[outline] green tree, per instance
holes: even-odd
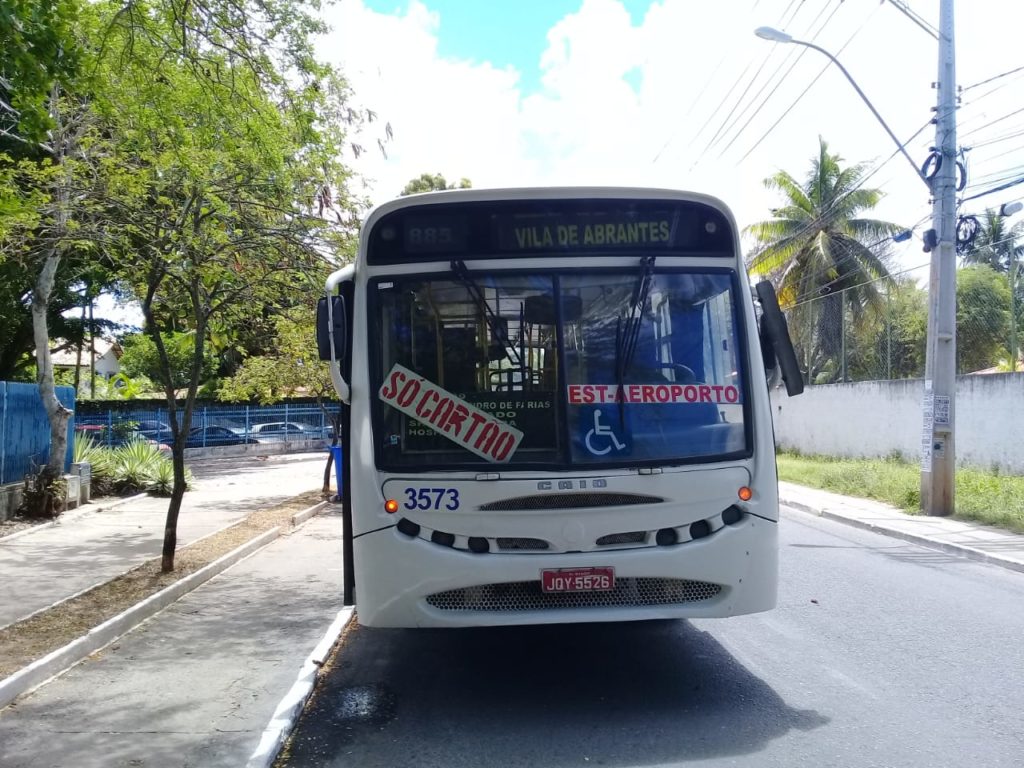
[[[466,177],[461,178],[458,184],[449,184],[443,175],[439,173],[432,175],[428,173],[423,173],[419,177],[408,182],[401,192],[399,196],[406,196],[421,193],[435,191],[441,191],[455,189],[467,189],[472,187],[471,181]]]
[[[321,400],[334,399],[333,390],[327,366],[318,359],[314,326],[315,304],[305,304],[287,310],[275,318],[274,350],[267,354],[246,358],[234,375],[222,381],[217,397],[223,400],[235,401],[256,399],[262,404],[270,404],[301,392],[309,394]]]
[[[1009,288],[1005,278],[988,265],[981,264],[957,270],[957,365],[959,373],[968,373],[995,367],[1007,353],[1007,342],[1009,335]]]
[[[919,288],[913,279],[894,280],[888,287],[881,312],[868,314],[852,334],[850,368],[853,380],[920,378],[924,375],[927,328],[928,298],[926,290]]]
[[[80,61],[81,43],[73,30],[83,9],[81,0],[0,0],[0,138],[30,145],[45,141],[47,132],[56,126],[51,113],[53,88],[64,86],[76,77]]]
[[[58,272],[65,257],[83,250],[79,231],[89,207],[80,204],[76,190],[89,179],[88,167],[93,157],[91,149],[95,135],[87,104],[74,95],[76,88],[87,88],[87,78],[79,77],[84,68],[81,45],[95,30],[94,5],[74,0],[49,0],[40,3],[0,0],[0,167],[0,181],[6,181],[0,204],[0,259],[21,261],[32,276],[30,308],[40,396],[50,424],[49,460],[26,495],[27,511],[35,516],[60,514],[53,488],[63,470],[70,410],[57,401],[50,349],[50,303],[58,283]]]
[[[748,271],[769,277],[776,286],[782,308],[790,310],[790,327],[795,329],[808,381],[836,380],[844,375],[841,352],[846,314],[857,324],[881,308],[880,286],[890,281],[884,249],[890,237],[903,229],[895,224],[862,216],[881,201],[882,191],[863,187],[866,164],[843,167],[840,155],[829,152],[827,143],[819,138],[819,150],[803,183],[783,170],[765,180],[766,187],[780,192],[784,205],[772,211],[772,219],[753,224],[745,231],[757,240],[747,260]]]
[[[195,345],[194,332],[167,332],[162,335],[169,370],[166,372],[159,353],[152,337],[144,334],[136,334],[125,337],[122,343],[123,352],[119,362],[121,368],[127,376],[134,378],[142,376],[158,383],[165,391],[168,387],[177,390],[188,388]],[[207,346],[204,350],[200,371],[200,384],[216,374],[217,361]],[[171,373],[169,380],[164,378],[167,372]]]
[[[998,210],[986,209],[984,214],[979,217],[980,228],[972,244],[962,257],[965,264],[974,265],[987,265],[996,271],[1006,273],[1012,261],[1019,263],[1024,255],[1024,246],[1020,242],[1024,233],[1024,222],[1019,222],[1011,226],[1006,218]]]
[[[981,264],[989,266],[998,272],[1006,273],[1010,299],[1009,316],[1010,325],[1008,346],[1009,356],[1005,366],[1007,371],[1017,371],[1019,358],[1019,335],[1024,325],[1024,282],[1021,278],[1021,262],[1024,257],[1024,247],[1021,243],[1024,232],[1024,222],[1019,222],[1011,226],[1001,212],[987,208],[980,220],[981,228],[968,251],[962,256],[965,264]]]
[[[112,141],[102,203],[106,224],[104,248],[114,255],[125,290],[139,300],[145,320],[144,332],[153,344],[167,401],[175,476],[165,527],[162,569],[173,570],[178,516],[185,487],[183,452],[211,334],[230,340],[231,329],[243,327],[256,314],[298,293],[315,291],[330,267],[325,254],[342,252],[351,245],[355,233],[337,224],[351,219],[353,205],[343,186],[348,173],[337,163],[347,121],[347,88],[336,72],[314,60],[309,36],[321,29],[304,0],[244,4],[247,14],[238,14],[235,0],[211,0],[203,4],[166,0],[137,13],[135,6],[113,19],[104,45],[111,53],[104,61],[96,108]],[[174,385],[179,368],[172,355],[170,340],[185,330],[192,340],[185,396],[179,406]],[[267,25],[277,25],[274,37],[264,35]]]

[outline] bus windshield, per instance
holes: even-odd
[[[456,264],[451,273],[381,279],[370,289],[376,304],[371,310],[380,347],[373,370],[378,395],[373,406],[378,464],[385,469],[424,469],[524,465],[555,468],[728,460],[749,455],[750,445],[734,273],[727,269],[702,270],[658,269],[651,263],[649,268],[519,274],[469,273]]]

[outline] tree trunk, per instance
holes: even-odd
[[[63,473],[67,448],[67,427],[72,411],[61,404],[56,396],[47,315],[48,306],[61,258],[62,239],[67,232],[69,191],[70,180],[65,176],[57,180],[54,195],[52,239],[45,252],[32,294],[31,308],[37,367],[37,380],[40,390],[40,396],[50,424],[50,445],[48,462],[43,470],[37,487],[42,493],[33,496],[34,501],[50,509],[41,508],[29,509],[29,513],[38,515],[59,514],[60,510],[53,506],[52,486]],[[51,111],[57,125],[53,134],[54,162],[58,167],[63,164],[69,140],[62,128],[58,106],[59,93],[56,86],[51,96]]]
[[[174,480],[166,517],[161,562],[161,571],[165,573],[173,572],[174,568],[176,549],[176,538],[178,519],[186,487],[184,456],[184,438],[176,436],[172,448],[172,460],[174,471]],[[171,421],[173,431],[175,422]]]
[[[172,431],[172,461],[174,468],[174,481],[166,518],[160,570],[165,573],[174,571],[176,548],[176,532],[181,505],[186,488],[184,457],[185,444],[191,427],[191,421],[201,373],[206,332],[206,319],[200,299],[201,288],[198,278],[194,278],[190,287],[191,298],[196,319],[195,343],[188,387],[180,423],[177,416],[178,411],[171,362],[152,310],[152,305],[158,288],[163,279],[163,273],[155,272],[151,275],[146,298],[143,303],[143,312],[146,322],[146,330],[156,346],[164,379],[165,394],[167,398],[169,423]]]
[[[32,313],[40,395],[50,423],[51,435],[49,458],[47,468],[54,477],[63,474],[67,444],[67,427],[72,411],[61,404],[56,397],[53,367],[49,346],[49,335],[47,319],[47,307],[61,257],[54,248],[45,259],[33,292]]]
[[[89,287],[89,305],[88,309],[89,313],[90,363],[90,396],[95,399],[96,397],[96,360],[95,337],[95,328],[93,310],[93,298],[91,294],[91,281]],[[111,396],[108,393],[107,397]]]
[[[85,297],[83,294],[82,315],[81,319],[82,321],[83,335],[82,342],[77,344],[73,386],[76,392],[76,398],[80,391],[81,370],[82,358],[82,350],[84,342],[84,334],[86,326],[87,312],[85,301]]]
[[[323,478],[322,496],[330,496],[330,489],[331,471],[333,464],[333,451],[329,450]]]

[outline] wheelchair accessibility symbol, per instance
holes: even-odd
[[[585,437],[585,444],[588,451],[596,456],[607,455],[614,448],[618,451],[624,450],[627,445],[618,439],[611,426],[602,424],[602,411],[594,410],[594,427],[588,431]]]

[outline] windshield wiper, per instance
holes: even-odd
[[[643,318],[643,311],[649,295],[655,262],[655,256],[646,256],[641,258],[640,269],[634,288],[628,318],[618,317],[616,329],[616,352],[615,357],[617,393],[620,427],[625,430],[625,414],[624,407],[625,401],[624,382],[626,374],[632,366]]]
[[[518,352],[508,337],[507,328],[494,313],[487,301],[482,291],[463,262],[459,260],[453,260],[450,265],[452,272],[467,291],[483,315],[492,336],[498,340],[515,366],[522,370],[522,362]]]

